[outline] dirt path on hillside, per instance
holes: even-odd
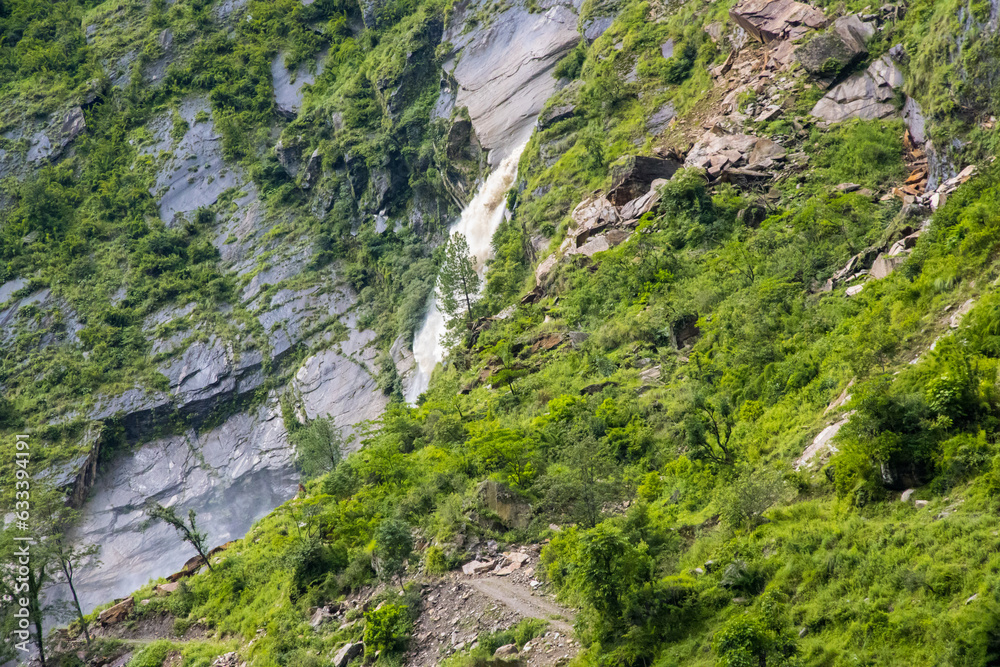
[[[522,616],[544,620],[549,622],[552,628],[567,635],[572,635],[572,628],[571,623],[574,616],[573,612],[550,601],[538,595],[532,595],[530,590],[516,584],[511,579],[496,577],[472,578],[467,580],[468,585],[487,596],[505,605]]]
[[[572,624],[576,612],[558,604],[551,593],[551,585],[536,580],[534,574],[538,559],[538,545],[530,545],[520,554],[523,565],[513,570],[506,567],[511,561],[499,554],[494,554],[480,573],[471,575],[456,571],[439,578],[423,578],[420,615],[416,622],[406,664],[415,667],[428,667],[439,664],[444,657],[469,651],[484,633],[495,633],[512,627],[526,619],[540,619],[548,624],[543,634],[529,641],[518,656],[525,667],[557,667],[571,660],[580,650],[579,642],[574,637]]]

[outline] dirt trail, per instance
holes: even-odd
[[[522,616],[549,621],[551,628],[571,636],[573,615],[571,611],[547,600],[542,597],[531,594],[529,590],[515,584],[507,578],[490,577],[488,578],[470,578],[465,582],[479,592],[505,605]]]
[[[519,657],[524,667],[559,667],[573,658],[580,650],[579,642],[575,639],[572,626],[575,611],[563,607],[554,601],[548,584],[539,582],[534,576],[538,558],[538,545],[529,545],[519,555],[522,566],[513,569],[511,555],[492,554],[480,574],[469,575],[456,571],[439,578],[425,578],[422,582],[421,614],[416,622],[406,664],[415,667],[428,667],[439,664],[446,656],[468,651],[484,633],[494,633],[513,627],[526,618],[540,619],[548,624],[544,633],[525,644]]]

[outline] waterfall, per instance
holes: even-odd
[[[504,217],[506,194],[516,178],[518,161],[525,146],[525,141],[514,149],[488,177],[483,185],[462,212],[460,219],[449,229],[449,236],[455,233],[462,233],[466,238],[481,278],[485,275],[486,263],[492,252],[491,241]],[[438,294],[436,288],[430,297],[426,316],[414,339],[413,350],[416,367],[405,397],[409,403],[414,404],[421,393],[427,389],[431,374],[436,365],[443,360],[445,351],[440,338],[446,333],[445,314],[440,310]]]

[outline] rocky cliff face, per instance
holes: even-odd
[[[217,428],[156,439],[143,444],[103,469],[82,509],[82,518],[70,536],[80,542],[101,544],[102,567],[84,571],[75,585],[85,611],[110,600],[123,596],[152,579],[178,570],[193,554],[187,545],[179,543],[173,529],[163,524],[145,526],[144,504],[150,500],[185,510],[192,507],[198,511],[199,527],[209,532],[213,546],[242,536],[256,520],[295,494],[298,478],[277,398],[272,394],[265,403],[254,411],[236,413]]]
[[[491,151],[490,161],[495,167],[508,151],[526,141],[542,107],[555,90],[557,83],[551,75],[556,63],[580,41],[581,37],[577,31],[577,5],[552,1],[543,4],[537,14],[523,6],[515,5],[493,17],[487,25],[463,33],[459,28],[463,23],[457,21],[449,37],[455,45],[454,56],[443,65],[458,83],[454,105],[468,108],[479,139],[484,147]],[[468,4],[461,9],[463,18],[479,7]]]
[[[153,500],[185,512],[194,509],[213,546],[242,535],[256,519],[294,495],[298,476],[279,401],[285,395],[300,419],[330,418],[349,433],[359,423],[379,417],[390,399],[378,383],[380,344],[364,313],[363,298],[341,277],[337,265],[316,272],[309,267],[314,241],[309,235],[283,232],[296,218],[269,204],[243,163],[225,158],[224,137],[207,96],[188,96],[170,110],[153,114],[131,142],[137,151],[131,169],[151,175],[150,194],[167,229],[183,230],[192,223],[206,224],[223,273],[236,283],[236,301],[214,310],[196,301],[166,305],[147,317],[140,326],[149,349],[148,364],[158,383],[137,382],[100,395],[55,419],[91,423],[93,434],[120,432],[120,442],[93,436],[53,479],[82,512],[73,539],[101,544],[101,568],[83,573],[78,587],[85,610],[126,593],[149,579],[174,572],[192,555],[166,526],[144,527],[143,505]],[[488,154],[492,164],[527,138],[544,103],[558,87],[552,68],[579,40],[576,5],[554,2],[530,9],[517,3],[482,22],[485,6],[465,2],[446,27],[430,25],[425,31],[431,53],[441,42],[449,45],[441,73],[443,86],[433,114],[451,125],[446,155],[457,164]],[[326,183],[345,176],[363,211],[375,211],[375,234],[383,234],[400,178],[389,154],[384,169],[343,156],[331,172],[323,169],[320,150],[303,137],[279,140],[273,155],[321,217],[345,191],[334,194]],[[72,349],[85,325],[56,290],[33,288],[29,278],[15,277],[0,286],[0,339],[11,341],[36,332],[39,345]],[[34,169],[70,154],[86,125],[80,107],[70,107],[42,125],[35,123],[18,131],[30,146],[25,154],[0,150],[0,176],[30,177]],[[270,62],[275,111],[286,121],[304,123],[305,90],[321,76],[328,55],[325,51],[289,71],[281,51]],[[180,38],[166,30],[159,36],[160,58],[136,70],[136,52],[124,51],[107,65],[114,71],[109,96],[135,79],[156,86],[189,53]],[[389,352],[405,391],[412,380],[413,355],[405,336],[399,337]],[[380,89],[391,116],[415,93],[405,75]],[[418,230],[422,211],[442,206],[414,196],[409,222]],[[231,2],[214,19],[231,26],[247,9]],[[459,203],[471,197],[475,182],[459,173],[454,194]],[[427,63],[412,53],[403,71],[415,77]],[[108,19],[87,33],[90,41],[109,35]],[[61,322],[62,335],[45,334],[55,318]],[[16,317],[28,308],[43,313],[39,318]],[[352,223],[352,235],[369,223],[363,218]],[[337,132],[342,121],[334,113],[331,128]],[[114,299],[125,300],[125,286]]]

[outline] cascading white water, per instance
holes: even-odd
[[[483,185],[463,211],[460,218],[449,231],[449,235],[460,233],[466,237],[471,252],[475,259],[477,271],[481,278],[485,275],[486,265],[492,251],[491,240],[503,219],[505,208],[505,196],[517,176],[517,164],[526,142],[522,142],[516,147],[488,177]],[[405,398],[412,405],[422,392],[427,389],[431,374],[436,365],[443,360],[445,351],[440,338],[446,333],[445,314],[440,310],[437,289],[430,298],[425,319],[414,339],[413,349],[416,368]]]

